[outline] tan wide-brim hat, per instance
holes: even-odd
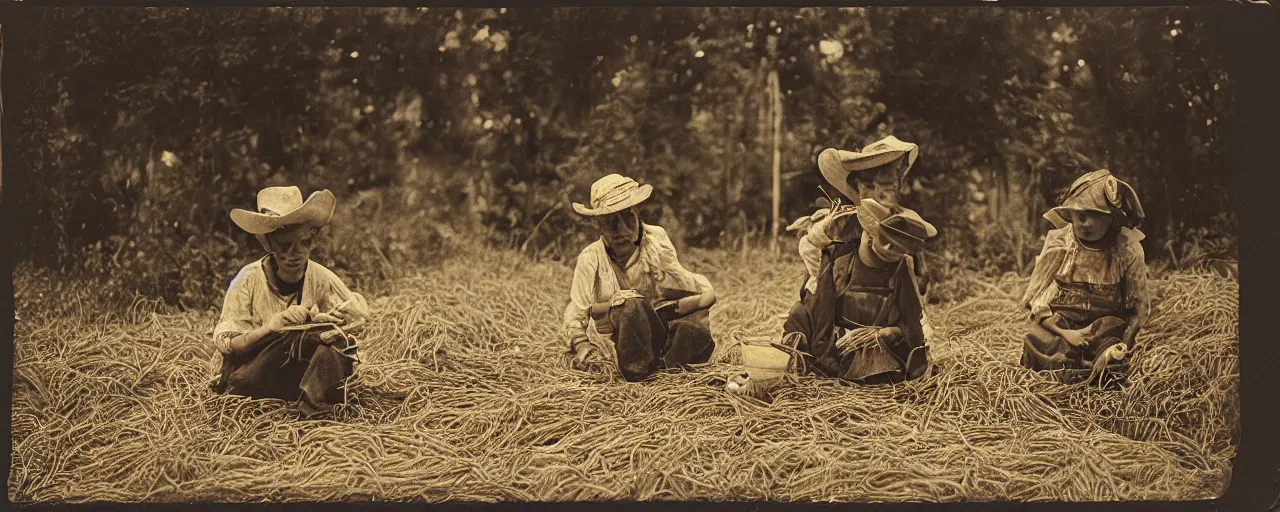
[[[304,202],[300,189],[294,185],[285,187],[269,187],[262,190],[257,194],[257,212],[236,208],[229,213],[233,222],[242,229],[252,234],[261,235],[273,232],[282,227],[301,224],[316,227],[324,226],[331,220],[336,204],[336,197],[327,189],[312,193]]]
[[[586,216],[601,216],[622,211],[637,205],[648,199],[652,193],[653,187],[647,184],[641,185],[632,179],[618,174],[610,174],[598,180],[590,187],[590,206],[575,202],[571,205],[578,214]]]
[[[1061,205],[1053,208],[1042,216],[1057,228],[1061,228],[1070,225],[1068,211],[1091,211],[1110,214],[1121,227],[1136,228],[1142,224],[1145,214],[1135,191],[1129,184],[1116,178],[1107,169],[1100,169],[1083,175],[1076,180],[1065,195]]]
[[[872,169],[893,162],[906,154],[907,166],[897,178],[902,179],[914,164],[920,150],[916,144],[902,141],[891,135],[864,147],[861,151],[851,151],[829,148],[820,153],[818,159],[818,166],[826,181],[855,203],[861,199],[856,189],[849,185],[847,178],[851,173]]]
[[[936,236],[938,232],[935,226],[925,220],[915,211],[909,208],[897,207],[897,212],[872,199],[863,199],[858,206],[857,213],[860,225],[872,238],[885,240],[909,253],[913,253],[922,249],[927,240]]]

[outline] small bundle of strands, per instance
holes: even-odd
[[[28,269],[15,273],[16,332],[10,499],[18,502],[407,500],[444,501],[675,500],[925,501],[1052,500],[1184,500],[1217,497],[1227,486],[1238,433],[1237,282],[1207,273],[1179,272],[1153,281],[1157,307],[1133,354],[1130,386],[1117,392],[1061,383],[1017,366],[1026,320],[1016,301],[1027,281],[1012,275],[988,281],[962,302],[929,307],[940,338],[932,342],[939,373],[906,384],[864,387],[808,376],[774,390],[771,404],[722,391],[742,339],[780,335],[781,318],[796,298],[802,266],[797,258],[750,251],[739,253],[689,251],[686,264],[713,279],[721,298],[711,317],[718,348],[712,363],[694,372],[665,371],[646,383],[625,383],[619,376],[571,369],[559,325],[572,269],[563,263],[533,263],[506,252],[472,254],[391,284],[389,295],[373,301],[378,313],[361,343],[363,359],[351,390],[351,401],[328,420],[300,421],[285,402],[216,395],[207,388],[217,364],[210,340],[216,311],[176,313],[144,300],[121,312],[92,305],[92,287],[70,286]]]

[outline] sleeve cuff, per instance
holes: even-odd
[[[1047,306],[1041,305],[1027,305],[1031,312],[1031,316],[1034,320],[1039,321],[1052,316],[1052,311]]]
[[[223,355],[227,355],[231,353],[231,342],[238,336],[242,335],[244,333],[234,332],[222,332],[214,335],[214,345],[216,350]]]

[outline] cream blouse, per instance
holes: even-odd
[[[308,261],[299,298],[295,295],[281,296],[269,286],[266,274],[267,256],[243,267],[232,281],[226,293],[219,320],[214,330],[214,345],[221,354],[230,354],[230,342],[237,336],[261,326],[274,315],[283,311],[293,304],[299,304],[309,309],[316,305],[320,311],[327,312],[349,299],[355,298],[347,309],[351,315],[368,319],[371,311],[362,295],[350,291],[337,275],[320,264],[313,261]]]
[[[642,223],[641,227],[644,231],[640,246],[631,256],[624,266],[625,280],[630,287],[652,303],[660,301],[664,290],[680,290],[700,294],[714,291],[707,278],[684,268],[678,260],[676,250],[663,228]],[[583,250],[578,257],[570,293],[570,299],[563,316],[563,324],[566,336],[571,340],[586,335],[590,321],[587,310],[594,303],[608,301],[620,290],[618,277],[602,240],[598,239]]]
[[[1055,278],[1070,282],[1122,286],[1125,307],[1138,311],[1148,305],[1147,274],[1144,251],[1140,242],[1146,237],[1138,230],[1122,228],[1114,245],[1110,248],[1095,250],[1081,245],[1074,234],[1072,226],[1068,225],[1050,231],[1047,235],[1041,254],[1037,257],[1031,279],[1022,300],[1023,305],[1030,310],[1034,319],[1039,320],[1051,315],[1049,304],[1059,291]]]

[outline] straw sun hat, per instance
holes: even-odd
[[[255,235],[267,234],[286,226],[301,224],[317,227],[323,226],[331,220],[336,204],[335,196],[327,189],[312,193],[304,202],[300,189],[294,185],[285,187],[269,187],[262,190],[257,194],[257,212],[237,208],[230,211],[230,217],[235,224],[245,231]]]
[[[856,203],[860,198],[856,188],[850,186],[847,179],[850,174],[875,168],[892,162],[904,155],[907,157],[907,167],[898,178],[900,179],[906,175],[917,158],[919,149],[916,144],[902,141],[891,135],[865,146],[861,151],[851,151],[829,148],[819,154],[818,165],[823,176],[830,184],[847,197]]]
[[[641,203],[649,198],[653,189],[652,185],[640,185],[633,179],[617,174],[609,174],[593,183],[590,190],[590,206],[575,202],[571,205],[578,214],[586,216],[601,216],[625,210]]]
[[[1060,206],[1055,207],[1042,216],[1058,228],[1070,225],[1068,211],[1092,211],[1109,214],[1121,227],[1134,228],[1140,226],[1145,214],[1135,191],[1129,184],[1116,178],[1106,168],[1087,173],[1075,180],[1066,194]]]

